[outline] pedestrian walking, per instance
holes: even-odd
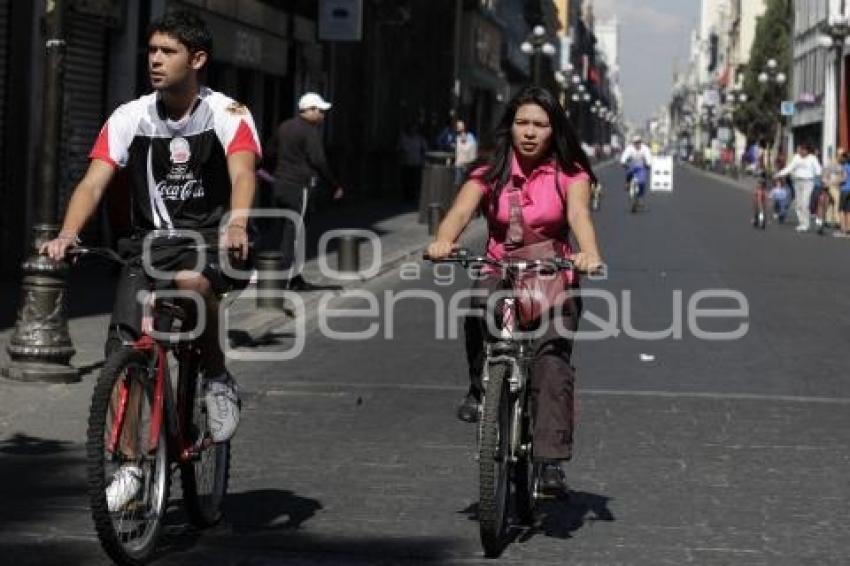
[[[468,130],[464,121],[460,119],[456,121],[455,154],[455,186],[459,186],[463,181],[467,167],[477,160],[478,152],[478,146],[477,141],[473,133]]]
[[[295,273],[295,252],[298,241],[303,241],[305,230],[304,218],[310,191],[315,185],[316,176],[321,177],[333,190],[334,201],[343,197],[344,189],[337,181],[328,164],[323,146],[320,127],[332,105],[316,93],[308,92],[298,100],[298,115],[281,123],[267,146],[266,159],[267,167],[274,168],[274,184],[273,205],[276,209],[288,211],[287,217],[275,222],[274,241],[279,238],[282,255],[282,269],[290,271],[284,286],[292,290],[316,290],[316,286],[305,281],[300,273]]]
[[[847,157],[844,149],[839,148],[835,158],[825,167],[822,178],[829,200],[825,215],[825,223],[829,226],[838,227],[839,221],[839,203],[841,188],[846,179],[846,174],[844,168],[844,164]]]
[[[842,165],[845,173],[845,180],[841,186],[839,198],[839,218],[840,224],[839,229],[832,235],[838,237],[850,237],[850,157],[845,153],[845,158]]]
[[[806,143],[798,145],[797,152],[788,164],[776,174],[776,177],[791,176],[796,195],[796,201],[795,205],[798,221],[797,232],[804,232],[809,230],[811,217],[810,206],[811,197],[813,192],[815,180],[821,176],[822,172],[821,166],[815,155],[811,153],[810,148]]]

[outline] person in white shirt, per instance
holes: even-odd
[[[632,144],[625,149],[621,157],[620,162],[626,169],[625,189],[628,191],[631,180],[633,176],[638,175],[640,189],[639,190],[638,198],[642,198],[645,192],[649,170],[653,159],[652,153],[648,146],[642,143],[642,137],[636,134],[632,139]]]
[[[817,157],[810,152],[810,147],[806,144],[800,144],[795,155],[785,168],[775,174],[775,178],[790,176],[795,187],[796,197],[795,208],[798,220],[797,232],[804,232],[809,230],[811,213],[809,208],[815,181],[822,173],[822,169]]]
[[[455,186],[461,186],[467,167],[477,159],[478,151],[477,141],[474,135],[466,127],[464,120],[457,120],[456,125],[455,152]]]

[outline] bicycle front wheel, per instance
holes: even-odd
[[[482,544],[487,557],[497,557],[505,547],[510,493],[510,450],[511,408],[508,375],[509,367],[504,364],[495,364],[490,367],[480,427],[479,466],[479,525]]]
[[[153,433],[153,383],[150,377],[151,362],[148,354],[123,347],[114,352],[107,360],[95,386],[90,409],[87,437],[88,482],[91,511],[97,533],[104,550],[117,564],[136,565],[143,564],[154,554],[168,498],[169,470],[164,422],[159,428],[159,434]]]
[[[181,386],[184,392],[181,401],[187,438],[195,447],[191,461],[181,464],[181,479],[185,506],[191,522],[198,527],[209,527],[219,522],[222,516],[222,506],[229,482],[230,442],[212,443],[210,438],[203,384],[203,380],[198,374],[197,365],[186,363],[181,366]]]
[[[521,454],[513,468],[514,484],[517,517],[521,524],[529,526],[533,525],[535,517],[537,484],[539,473],[539,466],[533,462],[533,432],[534,422],[529,391],[525,390],[519,403],[523,408],[520,418],[520,442],[528,448]]]

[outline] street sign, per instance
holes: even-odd
[[[322,0],[319,12],[319,39],[323,41],[349,41],[358,42],[362,40],[363,18],[363,0]]]
[[[732,138],[732,132],[730,128],[726,127],[722,127],[718,129],[718,139],[724,143],[728,143]]]
[[[787,117],[795,114],[795,101],[781,101],[780,114]]]
[[[651,169],[651,177],[650,190],[653,192],[659,191],[668,192],[672,192],[673,188],[673,161],[672,156],[660,155],[653,158]]]

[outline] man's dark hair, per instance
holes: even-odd
[[[169,12],[151,23],[148,29],[147,39],[149,40],[154,33],[162,33],[170,35],[186,46],[190,53],[195,53],[202,50],[211,58],[213,45],[211,33],[206,23],[197,13],[186,10],[177,10]]]

